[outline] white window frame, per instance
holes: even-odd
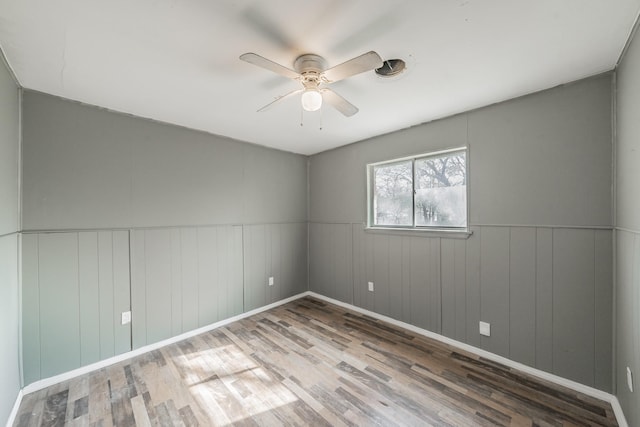
[[[431,152],[367,164],[366,169],[367,197],[366,209],[367,211],[367,222],[366,226],[367,230],[392,230],[402,231],[402,230],[426,232],[447,233],[456,233],[469,234],[469,191],[470,187],[469,172],[469,146],[463,146]],[[465,152],[466,200],[466,226],[462,227],[448,227],[424,225],[416,225],[415,204],[415,162],[422,159],[436,157],[453,152]],[[412,225],[378,225],[374,224],[374,211],[373,206],[374,198],[373,171],[375,167],[385,165],[390,165],[407,161],[411,161],[413,194],[412,197]]]

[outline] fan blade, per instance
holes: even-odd
[[[298,89],[278,97],[275,100],[256,111],[258,112],[262,112],[266,111],[272,107],[275,104],[287,98],[304,91],[304,89]]]
[[[321,74],[330,82],[336,82],[351,76],[378,68],[379,68],[384,64],[381,58],[374,50],[366,53],[326,70]]]
[[[238,58],[252,64],[266,69],[291,79],[297,79],[301,76],[297,72],[272,61],[254,53],[245,53]]]
[[[332,106],[340,112],[347,117],[351,117],[359,111],[358,108],[349,102],[344,98],[330,89],[326,88],[320,91],[323,97],[323,100]]]

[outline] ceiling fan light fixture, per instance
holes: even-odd
[[[322,96],[318,90],[314,89],[306,89],[303,93],[301,97],[301,101],[302,107],[305,111],[316,111],[320,109],[322,105]]]

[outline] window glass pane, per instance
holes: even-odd
[[[373,195],[373,216],[372,220],[375,225],[398,225],[413,226],[412,211],[412,191],[412,165],[411,161],[400,162],[400,163],[380,165],[373,167],[373,178],[374,182]]]
[[[416,184],[415,204],[416,226],[451,227],[466,227],[466,151],[449,153],[434,157],[415,159],[415,176]]]

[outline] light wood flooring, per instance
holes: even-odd
[[[303,298],[192,338],[25,396],[16,419],[16,426],[205,426],[216,425],[267,426],[290,425],[333,426],[375,425],[494,426],[568,426],[617,425],[609,404],[531,377],[509,368],[351,311],[311,298]]]

